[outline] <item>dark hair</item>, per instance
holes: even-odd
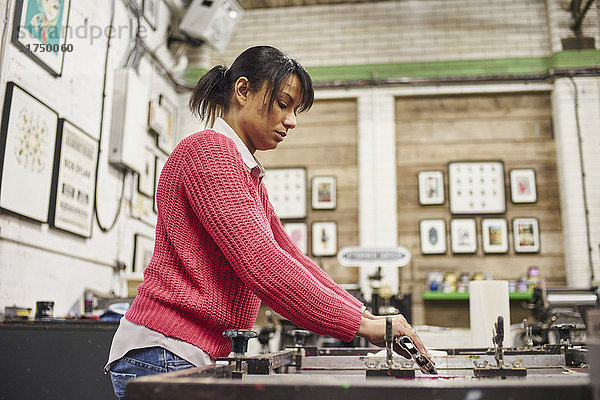
[[[284,81],[290,74],[294,74],[299,78],[302,89],[302,97],[297,109],[297,113],[307,110],[313,105],[314,93],[312,86],[312,81],[308,73],[296,60],[292,59],[276,48],[269,46],[255,46],[246,50],[239,55],[228,70],[222,65],[215,66],[200,78],[191,95],[189,103],[190,110],[201,119],[212,123],[215,118],[228,111],[234,84],[241,77],[246,77],[250,84],[250,91],[259,91],[265,81],[267,86],[265,94],[265,99],[269,98],[269,112]]]

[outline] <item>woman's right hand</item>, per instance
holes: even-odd
[[[385,347],[386,325],[386,317],[376,317],[368,314],[363,316],[357,335],[363,337],[376,346]],[[392,317],[393,337],[406,336],[412,339],[419,352],[431,359],[431,355],[427,350],[416,332],[401,314]],[[403,356],[410,359],[410,355],[405,351],[396,343],[394,343],[394,351]]]

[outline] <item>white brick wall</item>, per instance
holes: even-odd
[[[395,146],[395,105],[393,96],[379,94],[376,87],[362,92],[358,99],[358,129],[359,141],[358,146],[359,180],[359,245],[367,247],[397,247],[397,218]],[[390,287],[393,293],[398,293],[399,277],[396,267],[382,268],[382,284]],[[370,298],[370,283],[367,277],[376,271],[376,267],[371,268],[361,267],[359,274],[359,281],[366,297]]]
[[[122,274],[114,274],[112,267],[117,259],[131,266],[133,255],[133,237],[136,232],[152,237],[155,229],[149,224],[133,218],[128,203],[136,189],[130,173],[125,183],[125,198],[116,227],[107,233],[102,233],[94,219],[92,239],[84,239],[52,229],[48,225],[28,222],[0,213],[0,313],[8,306],[15,304],[34,308],[37,300],[55,300],[55,315],[64,315],[86,287],[127,296],[126,282]],[[110,21],[110,2],[104,2],[102,7],[87,2],[71,1],[69,25],[73,30],[68,40],[73,46],[73,52],[65,54],[63,76],[52,78],[9,41],[16,0],[0,0],[0,7],[3,18],[8,3],[7,35],[1,45],[4,52],[0,73],[0,109],[3,105],[6,82],[14,81],[54,109],[57,113],[96,138],[100,135],[102,91],[107,40],[105,35],[99,38],[91,38],[91,27],[100,28],[104,33]],[[114,25],[117,29],[111,42],[106,89],[106,98],[98,177],[99,216],[104,226],[108,226],[118,211],[121,191],[122,173],[109,166],[108,161],[114,70],[121,66],[130,43],[131,27],[135,28],[122,2],[117,0]],[[156,32],[147,27],[144,39],[151,48],[156,49],[166,65],[173,62],[161,46],[170,18],[166,4],[160,1],[159,24]],[[144,58],[140,64],[140,72],[154,94],[161,92],[179,102],[175,92]],[[140,143],[140,150],[152,145],[154,138],[148,134],[146,143]]]
[[[405,0],[399,1],[371,2],[351,4],[248,10],[238,26],[224,55],[215,54],[213,58],[223,58],[229,63],[245,48],[258,44],[269,44],[280,48],[307,66],[344,65],[375,63],[385,63],[492,58],[546,56],[550,54],[549,35],[545,2],[540,0],[506,0],[502,1],[482,0]]]
[[[574,21],[569,10],[570,1],[556,0],[547,0],[548,24],[549,28],[552,52],[557,52],[563,50],[561,39],[569,37],[575,37],[570,28]],[[592,6],[587,13],[582,25],[582,32],[584,36],[595,37],[597,49],[600,42],[600,32],[599,28],[600,22],[598,9]]]
[[[577,78],[572,81],[568,79],[561,79],[555,82],[553,93],[553,112],[558,171],[560,186],[563,227],[565,243],[565,260],[568,285],[578,287],[585,287],[590,285],[591,266],[594,270],[595,282],[600,281],[600,159],[600,105],[600,78]],[[579,118],[579,137],[576,117],[575,86],[577,90],[577,111]],[[587,203],[587,218],[584,200],[584,190]],[[588,249],[588,244],[591,249],[591,265]],[[582,165],[585,173],[585,179],[582,174]]]

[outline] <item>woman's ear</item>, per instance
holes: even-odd
[[[250,91],[250,84],[247,78],[242,76],[236,82],[234,86],[234,97],[238,104],[242,106],[245,105],[248,100]]]

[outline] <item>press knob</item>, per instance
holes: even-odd
[[[298,330],[292,330],[287,333],[292,336],[293,336],[294,340],[294,343],[295,347],[304,347],[306,342],[306,337],[312,334],[311,333],[311,332],[306,330],[302,330],[296,329]]]
[[[248,345],[248,339],[254,338],[258,336],[257,332],[251,330],[241,329],[237,329],[235,330],[228,330],[223,332],[223,336],[228,337],[232,339],[232,352],[237,355],[243,355],[247,351]]]
[[[559,344],[564,344],[568,346],[570,343],[571,331],[576,328],[576,326],[572,324],[560,324],[562,325],[558,325],[551,327],[551,329],[556,331],[559,339]]]

